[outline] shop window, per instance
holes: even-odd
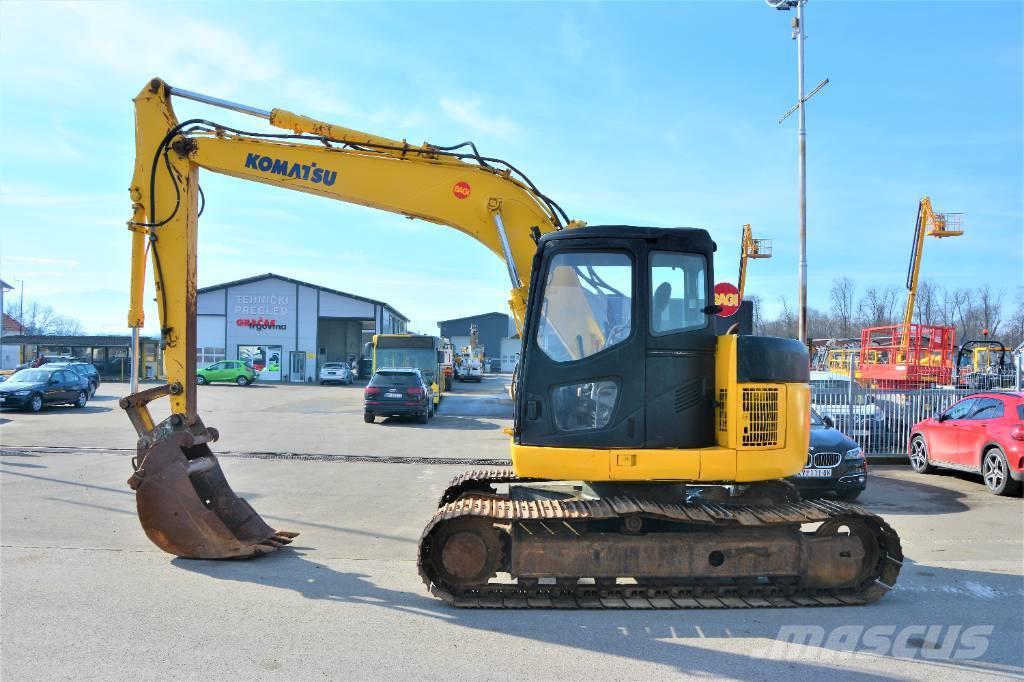
[[[197,347],[197,368],[203,368],[215,362],[219,362],[225,360],[225,347]]]

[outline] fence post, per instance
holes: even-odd
[[[1022,375],[1024,375],[1024,349],[1018,347],[1015,358],[1011,357],[1014,362],[1015,372],[1015,390],[1019,392],[1022,390]]]
[[[847,423],[851,433],[856,430],[854,418],[854,389],[855,377],[854,364],[852,358],[850,358],[848,375],[849,376],[847,402],[848,404],[848,419]],[[865,448],[866,453],[867,448]]]

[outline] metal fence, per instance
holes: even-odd
[[[864,387],[856,382],[856,365],[846,365],[847,372],[812,372],[811,385],[811,405],[823,417],[828,416],[834,421],[835,426],[860,444],[867,455],[883,456],[906,455],[912,427],[918,422],[941,413],[963,397],[982,391],[1021,391],[1024,386],[1024,345],[1014,350],[1014,362],[987,371],[961,374],[953,384],[942,387],[919,389],[884,389]]]
[[[914,424],[945,410],[958,400],[977,391],[957,388],[909,390],[864,388],[850,382],[826,381],[811,381],[811,406],[823,417],[830,417],[837,428],[858,442],[868,455],[906,455],[911,430]]]

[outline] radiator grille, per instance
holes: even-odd
[[[819,452],[814,454],[813,460],[815,468],[832,468],[836,466],[841,462],[842,456],[836,452]]]
[[[743,447],[772,447],[778,445],[779,412],[778,408],[779,388],[742,388],[742,410],[745,416],[741,442]]]
[[[727,403],[728,393],[727,389],[720,389],[718,396],[718,430],[723,433],[727,431],[728,422],[727,407]]]

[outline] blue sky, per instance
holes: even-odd
[[[127,309],[130,202],[127,193],[133,162],[132,98],[153,75],[181,87],[266,108],[279,107],[387,136],[446,145],[472,138],[485,153],[514,162],[574,217],[595,223],[706,227],[719,244],[716,279],[735,282],[739,232],[744,222],[774,242],[774,259],[752,263],[747,288],[773,306],[779,295],[796,297],[796,117],[779,126],[776,119],[795,102],[795,45],[790,38],[791,13],[775,12],[759,1],[702,3],[436,4],[225,3],[165,4],[18,3],[7,0],[0,13],[0,277],[25,281],[25,295],[82,320],[92,332],[122,333]],[[812,2],[807,7],[807,86],[832,79],[808,106],[809,303],[825,309],[832,278],[849,274],[859,285],[903,285],[918,198],[929,194],[938,211],[964,211],[968,233],[958,239],[928,240],[923,276],[955,288],[988,282],[1012,298],[1024,282],[1023,4],[1015,2]],[[414,330],[432,332],[437,320],[504,308],[508,286],[505,268],[490,252],[458,232],[392,215],[206,173],[201,177],[208,205],[200,224],[200,286],[270,271],[390,302],[411,318]],[[262,131],[262,121],[178,100],[175,111]],[[147,332],[158,328],[154,309],[148,307]]]

